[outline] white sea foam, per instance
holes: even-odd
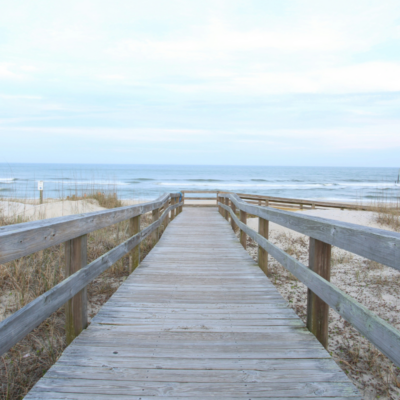
[[[15,178],[0,178],[0,183],[11,183],[17,179]]]
[[[127,186],[131,184],[126,182],[105,181],[101,180],[102,181],[95,181],[97,180],[91,181],[84,181],[64,180],[44,180],[44,183],[52,183],[52,184],[56,183],[60,183],[64,185],[74,186],[75,185],[81,185],[94,186],[98,185],[119,186]]]

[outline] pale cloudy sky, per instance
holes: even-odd
[[[400,0],[394,0],[112,0],[11,0],[2,0],[0,11],[0,162],[55,162],[286,165],[400,166]]]

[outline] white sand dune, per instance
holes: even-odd
[[[74,201],[69,200],[65,201],[53,202],[39,205],[33,205],[15,202],[0,201],[0,211],[5,216],[11,218],[15,218],[19,217],[24,220],[28,220],[32,221],[37,220],[78,214],[105,210],[106,208],[100,206],[96,200],[80,200]]]

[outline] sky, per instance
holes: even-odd
[[[67,0],[15,0],[2,3],[0,17],[0,162],[167,164],[345,166],[400,167],[400,2],[396,0],[163,0]]]

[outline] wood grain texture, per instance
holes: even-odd
[[[0,324],[0,355],[3,354],[35,328],[55,311],[62,306],[70,299],[87,286],[90,282],[137,246],[157,228],[161,225],[166,215],[173,207],[177,208],[179,203],[166,209],[158,221],[153,223],[137,234],[81,269],[75,273],[4,320]]]
[[[302,215],[297,213],[274,209],[269,207],[262,207],[248,204],[235,195],[220,194],[221,197],[229,196],[231,200],[237,208],[249,213],[265,219],[318,240],[354,253],[369,259],[391,267],[400,270],[400,233],[379,229],[317,217]]]
[[[129,257],[129,273],[131,273],[136,269],[140,262],[140,242],[138,245],[133,248],[130,252]],[[140,232],[140,220],[141,216],[139,214],[138,216],[130,218],[129,223],[129,232],[131,237],[134,236]]]
[[[397,365],[400,367],[400,332],[385,321],[377,316],[372,312],[332,284],[324,279],[304,265],[267,240],[243,223],[230,211],[232,216],[241,229],[245,231],[249,236],[310,289],[340,315],[350,323],[383,353]]]
[[[240,242],[244,249],[248,248],[247,247],[247,236],[245,231],[241,229],[240,232]],[[241,224],[246,224],[247,222],[247,212],[244,212],[246,211],[240,209],[239,211],[240,217],[240,221],[243,223]]]
[[[308,288],[307,299],[307,327],[316,337],[325,348],[328,349],[328,332],[329,306],[325,302],[309,289]],[[327,281],[330,281],[331,253],[331,245],[322,242],[312,238],[310,238],[309,255],[309,266],[310,270],[316,273]]]
[[[158,243],[93,319],[91,324],[64,352],[58,361],[33,388],[26,399],[191,399],[224,399],[281,398],[285,399],[326,398],[360,399],[359,393],[323,347],[308,330],[241,245],[228,223],[215,208],[185,208],[170,224]]]
[[[87,312],[87,291],[85,286],[84,288],[65,303],[65,321],[66,341],[68,345],[80,334],[83,329],[86,329],[88,323]],[[66,242],[65,245],[65,276],[68,277],[74,274],[87,265],[87,235],[84,235]]]
[[[258,264],[261,269],[267,276],[268,272],[268,254],[260,245],[258,248]],[[269,235],[269,221],[265,220],[266,219],[259,218],[259,231],[258,233],[263,237],[267,239],[268,239]]]
[[[164,194],[154,201],[149,202],[138,205],[123,207],[115,209],[48,219],[0,227],[0,263],[4,263],[52,246],[59,244],[91,232],[151,211],[164,205],[172,197],[177,194]]]

